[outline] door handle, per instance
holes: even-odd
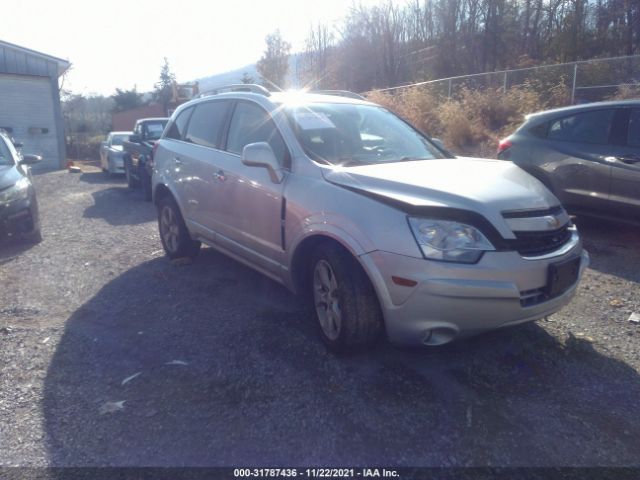
[[[182,165],[183,163],[184,162],[180,159],[181,158],[176,156],[173,160],[176,165]]]
[[[640,156],[629,154],[631,155],[609,156],[605,157],[604,160],[609,163],[621,162],[627,164],[633,164],[640,163]]]
[[[629,155],[622,155],[618,157],[620,161],[621,161],[626,164],[632,164],[639,163],[640,161],[640,157],[636,155],[632,154],[627,154]]]
[[[219,170],[213,174],[214,179],[215,179],[222,182],[226,181],[226,176],[223,170]]]

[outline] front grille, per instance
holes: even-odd
[[[512,245],[522,256],[538,256],[553,252],[561,247],[571,239],[572,232],[569,228],[570,224],[568,224],[558,230],[541,232],[514,232],[516,239],[512,241]]]

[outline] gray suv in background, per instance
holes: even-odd
[[[541,112],[530,115],[515,133],[501,141],[498,150],[498,158],[512,161],[544,183],[561,201],[568,210],[576,213],[617,219],[636,223],[640,221],[640,101],[619,101],[594,103]]]
[[[330,349],[343,352],[372,345],[384,332],[394,344],[439,345],[484,331],[539,319],[557,311],[571,300],[588,259],[575,228],[556,198],[540,182],[510,162],[453,157],[391,112],[354,94],[333,95],[293,92],[270,93],[259,86],[231,86],[178,107],[154,149],[153,196],[158,209],[160,239],[169,258],[196,257],[202,242],[259,271],[295,292],[307,292],[313,303],[321,337]]]

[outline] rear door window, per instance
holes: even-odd
[[[550,122],[548,133],[548,139],[555,140],[579,143],[604,144],[608,144],[611,128],[611,123],[616,109],[607,109],[579,113],[561,118]]]
[[[221,133],[224,127],[230,102],[226,100],[202,103],[197,105],[190,119],[184,141],[216,149],[220,148],[220,141]]]
[[[165,138],[168,138],[178,140],[182,140],[186,132],[186,128],[191,115],[193,111],[193,108],[189,108],[184,110],[183,110],[171,124],[166,134]]]
[[[629,120],[627,135],[627,145],[634,147],[640,147],[640,109],[632,109],[630,113]]]

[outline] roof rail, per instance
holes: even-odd
[[[226,92],[247,92],[259,94],[269,97],[271,94],[266,88],[260,85],[254,84],[230,84],[206,91],[197,96],[199,98]]]
[[[366,98],[356,93],[344,90],[315,90],[308,93],[339,96],[346,97],[361,100],[366,100]]]

